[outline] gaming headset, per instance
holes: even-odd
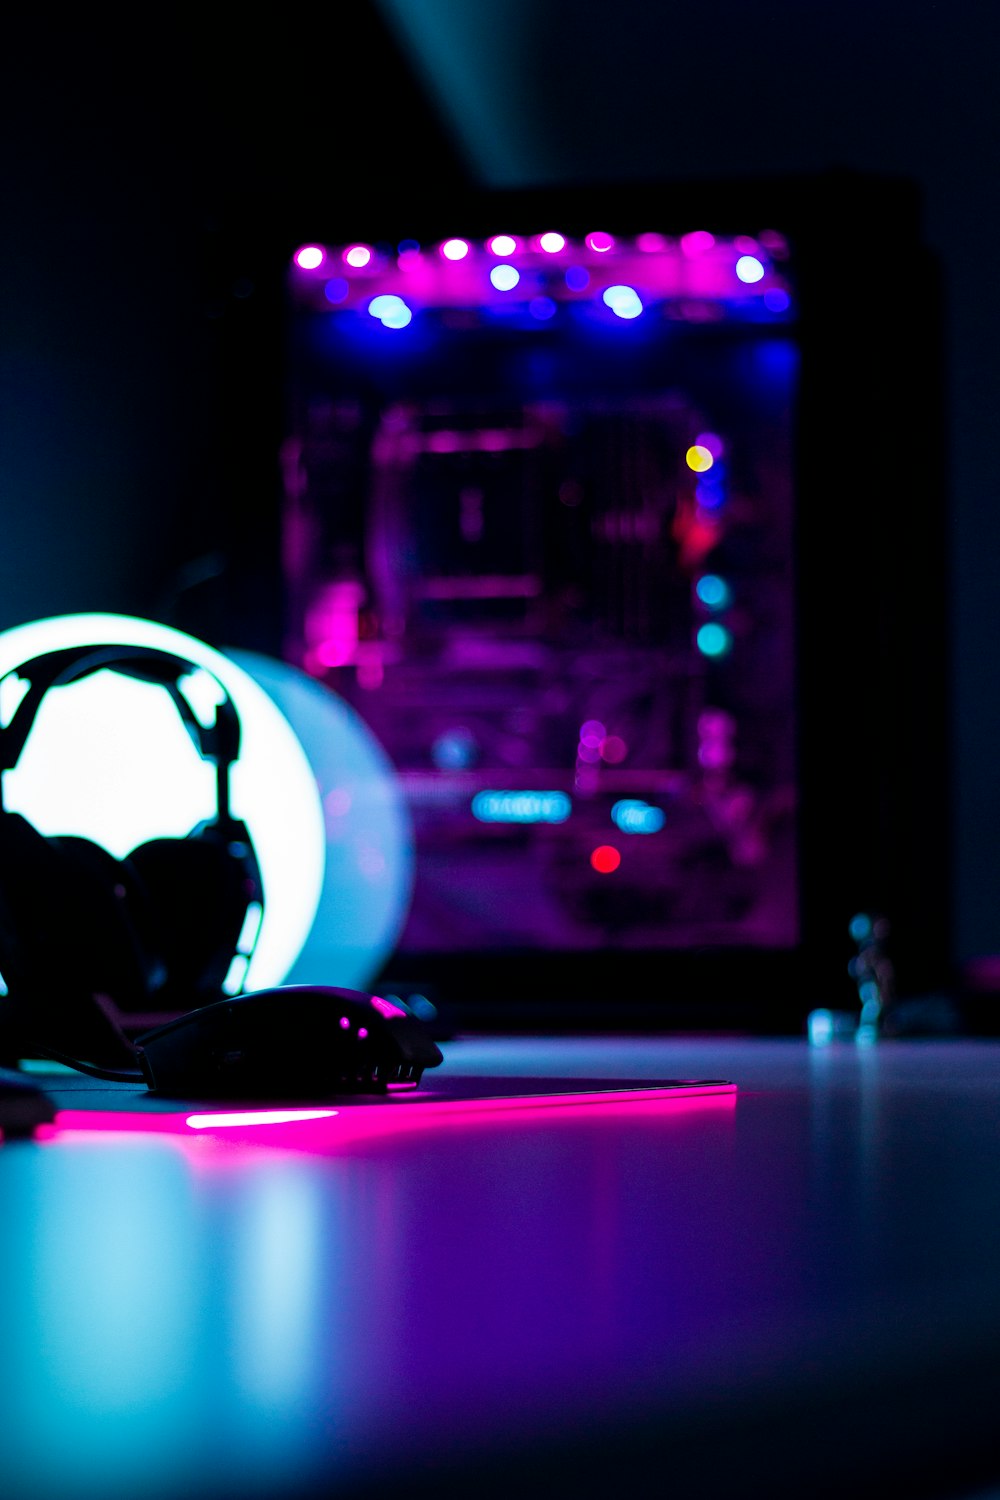
[[[177,655],[153,648],[108,644],[62,649],[39,655],[4,675],[29,684],[8,723],[0,728],[0,976],[0,1063],[41,1054],[94,1065],[90,1072],[136,1062],[129,1038],[158,1017],[177,1015],[240,992],[264,915],[261,873],[248,829],[229,809],[229,777],[240,750],[241,728],[235,704],[218,678],[208,671],[221,693],[211,725],[203,724],[185,693],[184,678],[208,669]],[[105,669],[160,686],[167,692],[200,756],[216,768],[216,813],[182,838],[160,838],[141,844],[122,860],[82,836],[44,836],[22,815],[3,808],[2,775],[17,765],[46,693]]]

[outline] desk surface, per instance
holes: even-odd
[[[732,1077],[739,1096],[443,1118],[412,1128],[335,1134],[326,1121],[242,1131],[145,1129],[149,1116],[111,1118],[135,1092],[61,1078],[59,1100],[105,1128],[56,1130],[50,1139],[0,1147],[0,1493],[5,1500],[262,1497],[381,1495],[405,1487],[434,1496],[614,1496],[648,1482],[707,1495],[831,1496],[864,1483],[893,1496],[953,1497],[1000,1475],[996,1412],[1000,1386],[1000,1044],[905,1042],[815,1050],[793,1040],[461,1039],[444,1047],[451,1078],[509,1075],[587,1078]]]

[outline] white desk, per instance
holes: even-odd
[[[450,1042],[441,1076],[534,1074],[575,1078],[733,1077],[738,1098],[496,1114],[342,1138],[288,1126],[243,1142],[220,1131],[58,1130],[51,1140],[0,1147],[0,1493],[4,1500],[157,1500],[415,1493],[439,1496],[627,1496],[641,1491],[800,1498],[870,1492],[951,1500],[1000,1473],[1000,1045],[987,1042],[905,1043],[813,1050],[793,1041],[515,1038]],[[61,1078],[59,1103],[94,1112],[148,1107],[135,1091]]]

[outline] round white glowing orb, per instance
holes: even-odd
[[[151,837],[183,837],[215,811],[215,766],[201,759],[165,690],[106,669],[76,682],[53,690],[44,699],[17,767],[4,775],[4,806],[25,816],[43,835],[74,834],[98,843],[120,858]],[[155,648],[184,658],[218,677],[235,705],[243,727],[241,753],[231,772],[232,812],[247,824],[261,870],[266,910],[244,985],[252,990],[282,983],[311,931],[324,885],[325,845],[322,804],[309,760],[290,723],[268,692],[233,660],[193,637],[155,622],[120,615],[92,613],[37,620],[0,633],[0,676],[43,653],[72,647],[120,644]],[[8,723],[19,684],[9,678],[0,710]]]
[[[490,272],[490,281],[497,290],[504,291],[512,290],[520,282],[520,274],[514,266],[504,263],[493,268]]]
[[[747,254],[739,257],[735,267],[737,278],[747,284],[752,284],[761,280],[765,274],[765,268],[759,259],[752,255]]]
[[[287,980],[291,983],[319,983],[366,989],[397,942],[411,903],[414,864],[412,824],[392,765],[378,741],[355,711],[331,690],[290,665],[253,653],[233,650],[232,657],[263,688],[292,725],[309,761],[321,796],[325,823],[326,864],[315,924]]]
[[[302,270],[313,270],[319,268],[325,260],[325,253],[321,246],[310,245],[299,248],[294,257],[296,263]]]

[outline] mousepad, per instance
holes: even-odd
[[[643,1080],[499,1077],[453,1077],[416,1088],[397,1088],[382,1096],[338,1096],[312,1103],[183,1101],[156,1098],[127,1084],[96,1087],[87,1079],[86,1105],[74,1077],[35,1078],[57,1105],[53,1123],[41,1125],[35,1135],[42,1140],[58,1139],[66,1134],[166,1135],[336,1151],[338,1145],[418,1127],[514,1115],[560,1111],[654,1110],[672,1113],[693,1108],[733,1107],[737,1089],[732,1081],[715,1079]]]

